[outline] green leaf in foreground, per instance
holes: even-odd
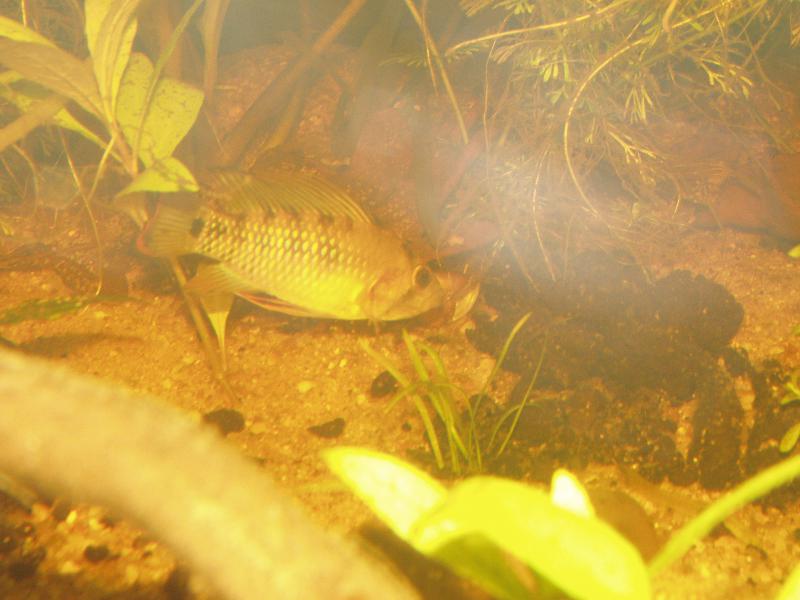
[[[447,489],[426,473],[409,464],[390,455],[359,448],[339,447],[326,450],[323,457],[328,467],[348,485],[398,537],[413,545],[410,533],[415,524],[446,498]],[[467,536],[440,549],[434,558],[449,566],[454,572],[477,583],[497,598],[504,600],[523,600],[530,597],[530,589],[523,585],[498,548],[479,536]]]
[[[519,565],[514,568],[507,557],[511,555],[575,598],[598,600],[645,600],[650,598],[650,585],[646,569],[637,551],[608,525],[598,519],[580,516],[554,505],[546,493],[521,483],[490,477],[476,477],[465,480],[449,491],[427,474],[392,456],[356,448],[333,448],[323,454],[326,464],[399,536],[419,551],[446,564],[457,573],[472,580],[498,598],[519,600],[532,597]]]
[[[650,575],[655,575],[683,556],[698,541],[704,537],[732,514],[747,504],[769,493],[776,488],[788,483],[800,475],[800,455],[794,455],[758,473],[718,499],[671,537],[649,564]]]
[[[793,570],[785,582],[778,595],[775,600],[795,600],[800,597],[800,566],[796,566]]]
[[[474,477],[457,484],[449,493],[446,501],[416,524],[412,535],[413,545],[427,554],[434,555],[442,548],[466,535],[480,535],[519,559],[572,597],[590,600],[640,600],[650,598],[650,583],[647,570],[636,549],[609,525],[599,519],[577,515],[552,503],[547,493],[522,483],[493,477]]]
[[[399,537],[407,540],[412,526],[422,516],[444,499],[447,491],[444,486],[424,472],[392,456],[364,449],[345,447],[327,449],[323,454],[326,465],[356,493]]]

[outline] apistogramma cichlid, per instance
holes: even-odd
[[[445,297],[438,277],[422,262],[414,258],[397,236],[373,223],[359,206],[342,190],[318,178],[302,174],[276,174],[260,177],[238,173],[221,173],[213,176],[211,188],[225,189],[225,199],[187,209],[161,204],[139,238],[139,248],[145,253],[154,256],[202,255],[216,262],[202,265],[186,289],[204,299],[207,311],[227,314],[234,293],[268,309],[295,315],[352,320],[388,321],[410,318],[440,306]],[[214,325],[220,339],[224,333],[224,321]]]

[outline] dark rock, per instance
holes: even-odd
[[[382,371],[372,382],[370,388],[370,395],[374,398],[384,397],[394,392],[397,388],[397,382],[393,376],[387,371]]]
[[[222,408],[210,412],[204,415],[204,421],[216,427],[222,435],[226,435],[230,433],[240,432],[244,429],[245,423],[243,415],[238,411],[232,409]]]
[[[345,420],[340,417],[331,420],[324,423],[312,426],[307,429],[309,432],[319,437],[326,438],[335,438],[341,436],[345,427]]]
[[[107,546],[103,545],[88,545],[84,550],[84,557],[91,562],[94,563],[100,562],[109,558],[110,552]]]

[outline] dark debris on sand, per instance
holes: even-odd
[[[484,298],[497,315],[475,314],[476,326],[469,339],[479,350],[497,355],[511,328],[529,310],[533,315],[516,337],[503,367],[522,375],[510,399],[513,405],[521,400],[544,350],[544,357],[532,396],[515,432],[513,448],[495,466],[497,471],[547,480],[555,467],[579,468],[591,462],[619,464],[634,468],[651,481],[667,479],[682,486],[697,481],[710,490],[727,488],[780,459],[776,443],[791,424],[800,419],[800,410],[779,406],[772,389],[784,376],[777,364],[754,367],[744,351],[730,345],[743,319],[743,308],[722,285],[680,269],[658,280],[650,280],[644,270],[629,258],[591,250],[573,258],[562,281],[554,282],[543,274],[533,277],[534,285],[521,275],[510,255],[498,261],[483,285]],[[748,378],[754,392],[755,427],[746,431],[744,412],[735,388],[736,378]],[[676,447],[677,412],[693,401],[691,441],[687,452]]]

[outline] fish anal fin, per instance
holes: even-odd
[[[266,310],[286,314],[292,316],[312,318],[328,318],[331,316],[312,311],[281,300],[275,297],[256,292],[248,291],[250,292],[238,292],[237,295],[251,303]]]

